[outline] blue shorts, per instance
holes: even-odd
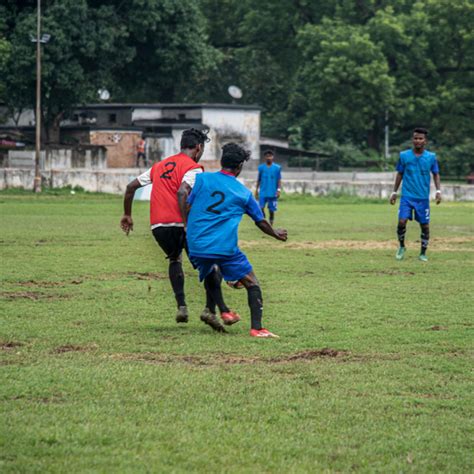
[[[402,196],[400,200],[399,213],[399,219],[406,219],[413,220],[413,211],[415,215],[415,220],[421,224],[428,224],[430,221],[430,208],[429,199],[415,199]]]
[[[191,263],[199,270],[199,278],[201,282],[213,269],[214,265],[218,265],[223,277],[227,281],[237,281],[241,279],[252,271],[252,267],[245,254],[238,250],[237,253],[232,256],[216,256],[212,257],[190,256]]]
[[[259,202],[260,208],[264,209],[266,204],[268,204],[268,207],[269,211],[273,212],[277,211],[277,202],[278,198],[276,197],[264,197],[260,196],[259,198]]]

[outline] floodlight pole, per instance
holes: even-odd
[[[41,0],[37,0],[37,25],[36,48],[36,119],[35,123],[36,127],[35,160],[34,192],[37,193],[41,192],[41,173],[40,164],[41,142],[41,43],[40,38],[41,22]]]
[[[390,158],[389,139],[389,113],[388,109],[386,109],[385,114],[385,136],[384,157],[384,168],[386,169]]]

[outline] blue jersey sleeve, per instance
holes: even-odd
[[[279,167],[277,177],[277,182],[280,181],[281,181],[281,167]]]
[[[265,219],[262,211],[259,205],[252,195],[253,194],[250,194],[246,204],[245,207],[245,213],[251,217],[255,222],[259,222]]]
[[[435,174],[439,174],[439,164],[437,160],[437,159],[435,154],[431,168],[431,172]]]
[[[403,162],[402,156],[400,155],[398,162],[396,166],[396,171],[398,171],[400,173],[404,173],[405,169],[405,166]]]

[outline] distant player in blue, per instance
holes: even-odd
[[[416,128],[412,135],[413,148],[400,153],[399,160],[396,167],[397,173],[393,190],[389,201],[393,206],[396,201],[398,188],[403,179],[402,193],[400,201],[397,232],[399,248],[396,254],[396,260],[403,260],[405,252],[405,240],[407,219],[412,220],[414,215],[421,228],[421,252],[418,258],[424,262],[428,261],[426,254],[429,241],[430,206],[429,202],[430,192],[430,173],[432,173],[436,191],[436,204],[441,203],[441,188],[438,162],[435,154],[425,149],[427,142],[428,131],[423,128]]]
[[[225,281],[239,283],[246,288],[251,315],[251,328],[250,335],[254,337],[279,337],[262,327],[263,298],[259,283],[247,258],[238,247],[238,227],[244,213],[249,215],[263,232],[281,241],[287,241],[287,230],[275,229],[266,221],[260,208],[250,191],[236,179],[242,169],[244,162],[249,159],[250,153],[235,143],[229,143],[223,147],[220,172],[198,174],[192,192],[188,198],[188,215],[183,216],[186,227],[190,259],[199,271],[199,277],[202,282],[217,264]],[[220,290],[220,281],[214,280],[214,285],[205,286],[209,297]],[[223,322],[228,325],[239,321],[240,317],[236,314],[236,319]]]
[[[273,225],[274,219],[274,214],[277,210],[277,201],[280,196],[281,188],[281,167],[273,162],[274,158],[274,154],[270,149],[264,152],[264,158],[265,162],[258,167],[258,177],[255,196],[259,201],[260,207],[265,216],[265,206],[268,204],[270,225]]]

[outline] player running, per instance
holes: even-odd
[[[255,196],[259,201],[259,204],[265,217],[265,206],[268,204],[270,225],[273,225],[274,219],[274,214],[277,210],[277,201],[280,196],[281,190],[281,167],[273,162],[274,158],[274,154],[270,149],[264,152],[264,158],[265,162],[258,167],[258,177]]]
[[[262,294],[258,281],[247,258],[238,247],[238,226],[244,213],[248,214],[262,231],[278,240],[287,241],[287,231],[282,229],[274,229],[265,219],[260,207],[253,197],[251,192],[236,179],[241,172],[244,162],[249,159],[250,153],[235,143],[229,143],[223,147],[221,162],[222,170],[215,173],[204,173],[197,176],[195,185],[187,200],[190,207],[182,217],[187,226],[187,233],[190,259],[198,269],[200,281],[204,280],[214,267],[218,265],[226,281],[238,281],[247,289],[251,318],[250,336],[263,338],[279,337],[262,327],[262,313],[263,309]],[[206,287],[206,292],[212,295],[220,290],[220,282]],[[240,318],[232,322],[237,322]]]
[[[195,128],[183,131],[180,145],[181,149],[180,153],[169,157],[160,162],[156,163],[149,169],[128,184],[124,198],[124,214],[120,223],[122,230],[128,235],[133,228],[132,211],[132,202],[136,190],[144,185],[152,184],[150,203],[150,222],[153,236],[166,255],[169,260],[169,277],[176,300],[178,308],[175,320],[179,323],[188,323],[188,310],[186,305],[184,289],[184,274],[182,266],[182,252],[186,247],[186,241],[183,221],[178,203],[178,190],[184,182],[187,186],[180,191],[187,195],[194,185],[196,176],[204,170],[198,163],[204,151],[205,143],[209,141],[208,134]],[[214,312],[216,302],[221,310],[229,312],[223,301],[222,296],[216,292],[216,300],[207,302],[207,309]],[[221,282],[221,277],[216,267],[208,278]],[[217,321],[218,325],[217,330],[224,330],[223,326]]]
[[[390,198],[390,204],[395,205],[398,189],[403,179],[402,193],[399,210],[399,218],[397,230],[398,241],[400,246],[396,254],[396,260],[403,260],[405,253],[405,240],[407,219],[412,220],[414,211],[415,219],[421,226],[421,252],[418,259],[427,263],[426,251],[429,241],[430,206],[429,202],[430,188],[430,171],[433,175],[433,179],[436,189],[436,205],[441,204],[441,188],[438,162],[436,158],[436,154],[425,150],[428,132],[425,128],[416,128],[412,135],[413,149],[402,151],[396,168],[397,173],[392,194]]]

